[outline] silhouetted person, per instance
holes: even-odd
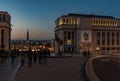
[[[30,51],[28,51],[28,65],[31,66],[32,64],[32,52]]]
[[[46,57],[47,53],[46,50],[43,50],[43,61],[45,65],[47,62],[47,55]]]
[[[33,56],[34,62],[35,64],[37,60],[37,52],[33,52]]]
[[[87,57],[87,52],[85,50],[83,53],[84,57]]]
[[[20,67],[22,67],[24,65],[25,61],[25,54],[22,52],[20,56],[21,63]]]
[[[15,52],[17,53],[17,59],[19,56],[20,52],[19,51]]]
[[[42,51],[41,49],[38,53],[39,57],[39,64],[41,64],[42,58]]]
[[[11,59],[13,65],[15,58],[15,53],[14,50],[11,54]]]
[[[47,56],[50,56],[50,51],[51,50],[47,49]]]

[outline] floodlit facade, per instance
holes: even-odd
[[[0,11],[0,51],[9,52],[10,51],[10,47],[11,35],[11,17],[8,12],[2,11]]]
[[[64,15],[58,18],[57,19],[55,22],[55,33],[63,42],[61,46],[60,45],[60,50],[63,54],[67,53],[78,54],[82,54],[83,52],[87,52],[88,50],[92,53],[90,54],[120,54],[120,19],[110,16],[105,16],[90,14],[91,15],[85,14],[67,14],[69,15]],[[58,46],[56,41],[55,45],[56,53],[58,50]]]

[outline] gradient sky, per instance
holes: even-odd
[[[0,11],[8,11],[12,18],[12,22],[11,23],[13,24],[12,31],[12,39],[25,39],[26,37],[26,33],[27,29],[29,29],[30,37],[30,39],[39,39],[37,40],[46,39],[53,39],[54,37],[54,23],[55,21],[59,16],[66,15],[69,13],[73,13],[88,14],[106,15],[114,16],[115,17],[120,18],[120,0],[0,0]]]

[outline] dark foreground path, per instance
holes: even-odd
[[[47,63],[45,64],[46,63],[39,64],[38,62],[31,65],[33,66],[29,67],[28,64],[25,64],[23,67],[19,68],[19,69],[14,80],[15,81],[84,81],[82,80],[81,71],[82,67],[85,60],[85,58],[81,57],[83,58],[79,57],[75,57],[73,58],[47,58]]]
[[[97,75],[100,79],[102,81],[120,81],[120,63],[118,61],[112,60],[113,61],[109,60],[112,58],[101,58],[103,59],[98,59],[94,60],[93,64],[94,68],[95,71]]]
[[[7,58],[4,62],[0,62],[0,81],[12,81],[14,77],[15,76],[20,63],[20,62],[19,58],[15,58],[14,61],[14,63],[11,58]]]

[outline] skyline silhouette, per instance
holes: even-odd
[[[39,39],[37,40],[44,39],[53,39],[54,37],[54,23],[56,19],[62,15],[65,15],[69,13],[87,14],[105,15],[113,16],[119,18],[120,18],[120,14],[119,7],[120,7],[119,3],[120,1],[118,0],[114,1],[112,0],[106,1],[108,0],[101,0],[99,1],[95,0],[91,1],[73,0],[67,1],[69,0],[59,0],[61,1],[53,0],[17,0],[0,0],[0,11],[8,11],[12,17],[12,21],[11,19],[13,25],[12,30],[12,39],[25,39],[26,37],[26,30],[29,29],[30,35],[30,39]]]

